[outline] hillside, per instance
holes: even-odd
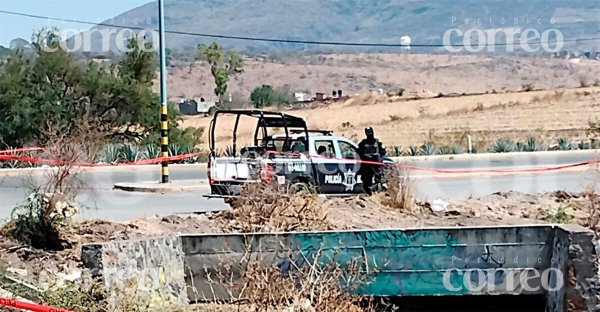
[[[495,91],[519,91],[525,85],[532,84],[536,89],[569,88],[595,84],[600,78],[596,76],[600,69],[600,61],[584,59],[577,63],[568,60],[544,57],[510,57],[483,55],[401,54],[338,54],[294,56],[277,58],[266,58],[262,57],[246,58],[245,73],[229,81],[229,89],[235,101],[247,101],[249,94],[255,87],[265,84],[281,87],[287,84],[293,92],[307,91],[311,93],[320,92],[329,93],[333,90],[341,89],[347,94],[359,93],[371,89],[393,90],[400,87],[412,91],[429,90],[434,93],[482,93]],[[198,97],[212,98],[214,87],[213,78],[206,62],[193,62],[173,61],[168,69],[168,97],[175,102],[181,97],[187,98]],[[157,82],[154,89],[158,91]]]
[[[0,57],[2,57],[10,54],[11,52],[11,50],[5,47],[0,45]]]
[[[440,44],[445,32],[450,28],[470,29],[478,18],[482,20],[476,28],[491,29],[506,27],[515,25],[521,29],[534,28],[540,32],[553,28],[560,30],[566,39],[599,36],[598,24],[600,13],[600,2],[585,0],[518,0],[496,1],[464,0],[459,1],[403,0],[288,0],[171,0],[165,1],[166,23],[168,30],[185,32],[274,38],[331,41],[371,42],[398,44],[400,36],[409,35],[414,43],[425,44]],[[124,13],[105,22],[127,27],[157,28],[157,8],[156,1]],[[279,49],[290,50],[305,50],[313,47],[296,44],[270,43],[219,39],[220,43],[228,47],[249,52]],[[168,34],[168,48],[175,50],[193,48],[200,42],[213,41],[207,38]],[[567,44],[564,49],[589,50],[600,48],[598,40]],[[102,46],[98,37],[92,48],[97,50]],[[319,46],[321,52],[325,49],[334,50],[332,46]],[[506,39],[499,35],[496,42],[502,42]],[[370,51],[364,47],[359,51]]]

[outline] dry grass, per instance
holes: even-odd
[[[434,94],[469,93],[483,93],[490,91],[520,90],[524,84],[535,84],[535,88],[544,89],[564,87],[580,87],[580,81],[582,77],[593,83],[600,66],[600,62],[586,61],[576,65],[569,64],[569,60],[545,58],[517,57],[508,57],[484,55],[433,55],[414,53],[373,54],[337,54],[302,56],[280,62],[271,62],[263,58],[245,59],[245,73],[231,80],[229,87],[231,94],[239,93],[246,99],[254,88],[263,84],[278,86],[289,85],[294,91],[324,92],[328,93],[335,88],[343,90],[348,95],[381,88],[386,92],[397,95],[399,90],[416,91],[431,90]],[[209,67],[204,62],[194,62],[190,68],[190,62],[172,61],[172,66],[168,71],[169,94],[175,102],[179,96],[188,97],[204,97],[209,100],[213,95],[214,86]],[[310,62],[311,57],[326,60],[326,62]],[[158,91],[158,80],[155,86]]]
[[[289,312],[293,311],[308,312],[343,312],[380,311],[388,307],[384,302],[377,302],[370,298],[353,294],[359,286],[368,284],[368,278],[364,269],[361,264],[363,260],[357,259],[345,264],[339,264],[335,259],[329,258],[321,250],[317,250],[312,253],[298,253],[295,258],[291,257],[279,260],[290,264],[279,267],[275,265],[256,260],[249,261],[245,256],[234,268],[224,265],[216,270],[217,273],[209,278],[212,289],[225,289],[229,299],[224,306],[232,307],[237,305],[238,311],[274,311]]]
[[[247,185],[241,192],[241,196],[236,198],[232,204],[233,209],[215,214],[211,218],[217,222],[226,230],[245,232],[302,231],[332,230],[333,226],[328,219],[328,204],[320,200],[315,194],[307,192],[301,193],[287,194],[278,189],[277,185],[256,183]]]
[[[304,117],[312,128],[331,129],[344,136],[360,138],[364,127],[373,126],[376,134],[387,146],[404,146],[419,145],[426,141],[428,133],[433,132],[440,136],[456,137],[457,139],[439,143],[448,144],[459,142],[466,146],[466,140],[456,141],[464,134],[470,134],[475,142],[484,141],[488,144],[499,137],[507,137],[513,139],[537,136],[539,140],[547,142],[555,141],[559,137],[570,137],[574,141],[585,138],[590,116],[600,115],[600,88],[576,89],[537,91],[522,93],[488,94],[471,96],[409,100],[398,98],[388,104],[386,95],[374,95],[369,93],[352,98],[347,101],[311,109],[299,109],[289,113]],[[250,142],[253,133],[255,122],[241,123],[238,139],[245,143]],[[184,121],[185,126],[207,126],[209,118],[192,117]],[[223,118],[222,128],[217,132],[221,135],[229,135],[234,123],[233,119]],[[224,137],[218,137],[221,147],[232,143]]]
[[[419,208],[415,203],[415,199],[413,194],[411,181],[407,170],[394,168],[386,171],[383,182],[386,184],[387,188],[384,192],[377,194],[382,205],[404,213],[415,213]]]

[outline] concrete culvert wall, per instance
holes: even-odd
[[[158,304],[181,304],[200,301],[226,301],[236,297],[238,290],[233,285],[240,285],[250,263],[258,263],[286,274],[311,264],[310,259],[322,265],[333,262],[348,270],[350,262],[358,277],[352,290],[355,294],[380,297],[404,297],[443,296],[476,300],[482,296],[527,296],[538,303],[541,297],[547,311],[564,311],[567,305],[590,311],[598,308],[597,294],[599,290],[597,257],[593,242],[593,232],[578,226],[520,226],[512,227],[434,228],[423,229],[259,234],[212,234],[190,235],[142,241],[86,245],[83,249],[84,265],[103,278],[106,287],[118,289],[129,276],[148,283],[138,283],[142,293],[152,294]],[[462,302],[467,299],[453,299]]]

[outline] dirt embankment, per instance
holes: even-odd
[[[351,229],[402,228],[445,226],[470,226],[576,222],[588,227],[597,226],[599,220],[593,220],[600,204],[600,199],[596,197],[590,198],[589,193],[577,194],[560,192],[532,195],[515,192],[493,194],[488,196],[449,202],[444,211],[434,212],[429,203],[416,203],[411,211],[405,211],[383,207],[384,195],[377,195],[369,198],[361,196],[343,199],[332,199],[319,202],[320,207],[324,207],[324,220],[329,228],[342,230]],[[55,274],[66,274],[81,269],[80,256],[80,246],[85,243],[133,239],[187,233],[220,233],[240,230],[240,225],[245,221],[232,222],[232,212],[200,215],[175,215],[163,217],[152,217],[123,222],[93,221],[77,222],[63,232],[63,236],[70,242],[70,246],[62,251],[45,251],[28,248],[5,236],[0,238],[0,271],[31,283],[37,283],[39,273],[45,270]],[[268,226],[261,229],[266,229],[274,224],[268,222],[283,222],[279,219],[263,222]],[[247,222],[255,222],[259,215],[251,214]],[[292,226],[288,214],[285,220],[285,226]],[[301,206],[297,213],[303,211]]]

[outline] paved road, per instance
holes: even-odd
[[[226,209],[226,205],[219,200],[208,200],[201,197],[202,192],[191,192],[164,194],[133,193],[111,190],[115,182],[150,181],[159,181],[159,166],[146,166],[144,167],[102,168],[83,173],[81,177],[87,187],[76,200],[88,208],[82,210],[79,217],[86,219],[100,218],[115,220],[125,220],[148,215],[212,211]],[[581,167],[576,171],[566,171],[532,174],[488,175],[434,175],[430,173],[414,173],[413,179],[417,195],[420,199],[431,200],[437,198],[464,198],[470,196],[481,196],[500,191],[508,191],[512,190],[530,193],[558,190],[579,191],[599,180],[600,174],[594,170],[583,171]],[[500,157],[465,159],[458,157],[452,160],[441,158],[421,160],[414,162],[410,160],[410,165],[442,169],[499,168],[511,168],[535,166],[549,166],[586,161],[598,156],[584,153],[566,153],[526,155],[513,154]],[[31,175],[17,176],[12,175],[4,176],[0,171],[0,218],[8,217],[12,208],[25,198]],[[170,170],[172,179],[206,179],[206,165],[187,166],[171,166]]]

